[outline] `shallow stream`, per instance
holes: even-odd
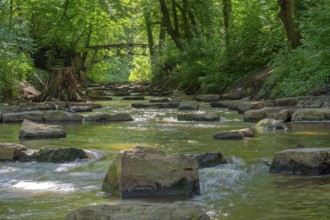
[[[210,111],[219,112],[221,117],[220,122],[180,122],[176,120],[177,110],[153,109],[131,109],[129,101],[121,101],[117,100],[99,103],[105,108],[94,110],[92,114],[99,112],[116,113],[128,112],[134,117],[134,122],[104,123],[61,124],[67,132],[67,138],[62,139],[33,140],[20,142],[18,137],[20,124],[0,124],[0,142],[21,143],[30,149],[38,149],[45,146],[60,147],[76,147],[91,151],[96,159],[65,164],[43,163],[0,163],[0,220],[21,219],[53,220],[62,219],[65,215],[78,208],[89,205],[102,204],[115,204],[119,202],[118,198],[106,196],[101,190],[102,181],[111,162],[119,150],[141,146],[147,146],[163,150],[168,153],[193,153],[220,152],[231,159],[231,164],[200,170],[201,195],[190,198],[156,199],[142,199],[136,201],[161,202],[171,202],[175,200],[184,199],[192,200],[200,204],[205,211],[214,219],[236,220],[243,219],[330,219],[330,176],[307,176],[276,174],[270,174],[267,167],[261,160],[271,160],[277,151],[301,144],[313,147],[323,147],[330,146],[330,124],[289,124],[290,131],[257,131],[256,137],[235,141],[221,141],[213,139],[212,135],[219,131],[251,127],[253,123],[244,123],[241,115],[226,109],[211,109],[207,103],[201,104],[201,111]]]

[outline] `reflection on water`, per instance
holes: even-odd
[[[125,112],[130,113],[136,119],[132,122],[116,123],[100,123],[62,124],[68,135],[66,139],[32,140],[22,142],[27,148],[38,149],[45,146],[58,147],[76,147],[85,149],[88,153],[90,159],[63,164],[45,163],[0,163],[0,219],[63,219],[64,215],[77,208],[88,205],[105,203],[114,204],[120,201],[115,197],[109,197],[101,192],[102,181],[111,162],[115,157],[118,151],[139,146],[148,146],[163,150],[169,153],[192,153],[221,152],[229,158],[230,164],[200,170],[200,177],[201,195],[193,198],[174,198],[166,199],[158,198],[141,200],[152,202],[172,202],[178,200],[192,200],[201,204],[204,210],[214,219],[279,219],[327,219],[330,214],[330,177],[317,177],[269,174],[267,166],[260,162],[261,159],[271,160],[275,152],[300,144],[315,147],[329,146],[330,140],[330,124],[288,124],[290,132],[278,131],[267,131],[257,132],[256,137],[238,141],[232,140],[220,141],[212,138],[213,134],[220,131],[252,127],[253,123],[243,123],[242,116],[234,112],[222,109],[212,109],[205,103],[201,105],[202,112],[207,110],[220,114],[221,118],[219,122],[192,122],[176,121],[176,115],[180,112],[172,109],[151,109],[143,110],[130,108],[130,102],[113,101],[101,103],[106,107],[84,115],[93,114],[97,112],[113,114]],[[20,143],[18,136],[20,124],[0,124],[0,142]]]

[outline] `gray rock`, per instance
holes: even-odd
[[[289,173],[296,174],[319,175],[323,175],[330,174],[330,148],[300,148],[298,149],[289,149],[281,151],[276,153],[275,157],[271,164],[270,168],[270,172],[275,173]]]
[[[255,137],[254,131],[250,128],[245,128],[237,130],[242,133],[244,136],[245,137]]]
[[[185,155],[181,155],[177,154],[173,155],[165,155],[165,152],[155,149],[143,147],[136,147],[135,149],[125,150],[120,152],[115,160],[111,165],[107,173],[103,183],[102,190],[121,197],[121,198],[144,197],[172,196],[187,195],[191,196],[200,194],[199,183],[198,165],[197,161]]]
[[[322,108],[320,109],[300,109],[294,112],[292,116],[292,120],[293,122],[310,121],[329,121],[330,119],[330,109],[328,108]]]
[[[70,107],[71,110],[75,112],[91,112],[93,111],[93,107],[91,106],[74,106]]]
[[[67,107],[70,108],[74,107],[78,107],[83,106],[83,107],[88,106],[92,108],[93,109],[98,109],[103,107],[99,104],[92,103],[88,103],[84,102],[85,103],[78,102],[80,103],[73,102],[69,102],[71,103],[68,103]]]
[[[159,107],[160,104],[156,103],[132,103],[131,106],[132,108],[136,108],[138,109],[143,108],[158,107]]]
[[[120,114],[111,115],[109,114],[99,114],[87,116],[85,117],[85,121],[94,121],[103,122],[101,121],[108,122],[114,122],[129,121],[133,121],[133,119],[130,114],[126,113],[122,113]]]
[[[194,204],[190,203],[177,202],[172,204],[142,203],[121,204],[113,205],[109,205],[105,204],[101,205],[91,206],[84,207],[74,211],[66,216],[64,220],[104,220],[108,219],[115,220],[178,220],[209,220],[210,218],[201,208]]]
[[[66,133],[62,128],[62,127],[55,125],[51,125],[34,123],[30,121],[25,119],[22,123],[22,125],[20,131],[19,138],[24,139],[37,139],[56,138],[64,138],[66,137]]]
[[[88,157],[87,153],[84,150],[75,148],[54,148],[47,147],[40,149],[40,150],[37,156],[37,161],[40,162],[50,162],[57,163],[72,162],[78,159],[87,159]]]
[[[247,122],[255,122],[261,120],[265,118],[270,118],[277,119],[278,117],[279,111],[280,113],[283,109],[275,107],[264,107],[264,108],[253,110],[251,110],[244,112],[244,121]]]
[[[227,161],[221,153],[205,153],[201,154],[193,154],[187,155],[197,160],[200,169],[203,168],[207,168],[216,166],[220,164],[226,164],[227,162]]]
[[[180,110],[199,110],[199,104],[195,101],[184,101],[180,102],[180,104],[178,108]]]
[[[207,112],[209,113],[186,113],[178,114],[177,116],[177,120],[180,121],[207,121],[212,122],[221,120],[220,119],[220,115],[217,113],[213,113]]]
[[[28,112],[9,113],[6,113],[2,115],[2,121],[5,122],[21,122],[25,119],[31,120],[34,121],[43,121],[43,113],[40,111],[30,111]]]
[[[266,118],[268,119],[263,119],[259,121],[256,125],[257,130],[258,129],[273,130],[287,130],[288,128],[281,122],[277,120],[273,119],[270,119]]]
[[[77,122],[81,122],[83,118],[84,117],[78,114],[65,111],[62,111],[58,110],[56,111],[48,111],[44,113],[44,119],[46,122],[53,121],[64,121]]]
[[[198,95],[195,97],[196,101],[203,102],[218,102],[220,99],[220,95],[208,94],[206,95]]]
[[[227,140],[237,140],[242,139],[244,138],[244,134],[241,131],[237,130],[231,130],[229,131],[225,131],[219,132],[214,134],[213,137],[214,139]]]
[[[0,143],[0,161],[15,161],[19,159],[19,155],[22,154],[20,153],[27,150],[25,146],[19,144],[13,143]]]
[[[245,112],[252,109],[252,110],[259,109],[266,107],[266,103],[264,102],[239,102],[236,107],[239,114],[244,114],[244,112]]]

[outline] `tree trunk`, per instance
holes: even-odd
[[[300,44],[301,36],[299,32],[296,27],[294,20],[295,12],[295,4],[294,0],[278,0],[278,3],[280,7],[280,11],[278,15],[282,22],[286,31],[288,39],[291,43],[293,48],[297,48]]]
[[[50,100],[71,101],[81,101],[82,99],[81,95],[82,95],[81,91],[80,91],[78,83],[75,72],[75,68],[71,67],[67,67],[63,68],[52,68],[49,74],[49,78],[46,86],[44,90],[40,96],[36,97],[34,101],[46,101]]]

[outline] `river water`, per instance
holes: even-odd
[[[34,140],[21,142],[18,138],[20,124],[0,124],[0,142],[21,143],[31,149],[38,149],[45,146],[58,147],[73,147],[82,148],[91,152],[95,158],[89,161],[79,161],[64,164],[44,163],[0,163],[0,220],[23,219],[51,220],[62,219],[67,214],[80,207],[99,204],[115,204],[121,201],[117,198],[106,196],[101,190],[102,181],[111,162],[115,157],[118,151],[137,146],[147,146],[163,150],[168,153],[192,153],[221,152],[230,159],[231,163],[226,165],[200,170],[201,195],[190,198],[152,199],[141,199],[141,201],[156,202],[171,202],[181,199],[187,199],[199,203],[206,212],[214,219],[236,220],[243,219],[293,219],[330,219],[330,176],[307,176],[276,174],[269,174],[267,166],[260,160],[272,160],[274,152],[301,144],[313,147],[323,147],[330,146],[330,124],[289,124],[290,131],[257,131],[255,138],[248,138],[236,141],[222,141],[213,139],[212,135],[217,132],[225,130],[252,127],[253,123],[244,123],[241,115],[226,109],[211,109],[208,104],[202,104],[200,112],[207,111],[219,112],[221,116],[220,122],[180,122],[176,120],[177,110],[151,109],[131,109],[129,101],[122,101],[117,100],[100,103],[105,107],[84,115],[104,112],[112,114],[126,112],[130,113],[135,120],[131,122],[103,123],[61,124],[67,132],[67,138],[61,139]]]

